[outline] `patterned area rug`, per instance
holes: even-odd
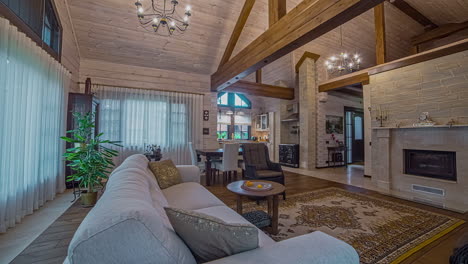
[[[361,263],[365,264],[376,263],[399,263],[410,255],[464,223],[462,220],[427,211],[387,200],[371,197],[367,195],[350,192],[339,188],[328,188],[291,196],[285,201],[281,200],[279,210],[279,235],[271,236],[274,240],[279,241],[312,232],[318,230],[345,241],[354,247],[360,256]],[[265,204],[247,203],[244,206],[244,211],[261,210],[265,208]]]

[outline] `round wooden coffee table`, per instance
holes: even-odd
[[[241,187],[245,181],[239,181],[233,182],[227,185],[228,190],[238,195],[237,204],[237,212],[242,215],[242,196],[250,197],[267,198],[268,204],[268,215],[271,219],[271,224],[268,231],[272,234],[278,234],[278,205],[279,207],[278,195],[282,194],[285,190],[285,186],[276,182],[259,180],[251,181],[257,182],[268,183],[272,185],[272,189],[265,191],[261,191],[247,190]]]

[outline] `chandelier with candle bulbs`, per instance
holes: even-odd
[[[328,73],[331,75],[340,75],[357,71],[359,70],[361,62],[362,61],[358,53],[352,54],[346,52],[342,52],[338,55],[334,55],[324,62]],[[341,47],[343,50],[343,35],[342,28],[340,25],[340,37]]]
[[[184,15],[182,17],[177,11],[179,1],[175,0],[153,0],[138,0],[134,3],[137,9],[137,14],[140,24],[149,31],[152,31],[160,35],[171,36],[175,34],[183,34],[187,29],[189,25],[189,19],[192,14],[190,5],[185,5]]]

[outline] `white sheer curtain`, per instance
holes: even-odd
[[[99,124],[100,132],[104,133],[103,138],[122,142],[123,147],[119,156],[116,160],[117,165],[130,155],[137,153],[145,153],[145,145],[152,144],[161,145],[163,159],[171,159],[177,164],[191,164],[188,142],[193,142],[195,147],[199,147],[201,143],[202,117],[202,108],[203,96],[194,94],[114,87],[94,85],[93,89],[100,101]]]
[[[52,200],[58,192],[62,192],[65,186],[64,171],[64,165],[62,157],[64,146],[59,137],[64,134],[65,104],[66,89],[69,85],[70,74],[62,66],[24,34],[20,32],[5,19],[0,18],[0,233],[20,222],[25,215],[30,214],[41,206],[48,200]]]

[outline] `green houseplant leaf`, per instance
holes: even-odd
[[[81,187],[86,188],[88,193],[95,192],[95,186],[102,186],[102,180],[108,178],[108,174],[114,166],[112,158],[118,155],[118,151],[109,147],[113,146],[116,147],[121,147],[120,142],[102,139],[103,132],[93,136],[93,131],[95,126],[94,121],[94,113],[90,113],[82,114],[76,111],[73,115],[78,125],[76,129],[67,131],[68,136],[61,137],[61,139],[75,146],[68,148],[63,156],[70,163],[66,164],[73,170],[74,174],[67,176],[67,182],[78,181]]]

